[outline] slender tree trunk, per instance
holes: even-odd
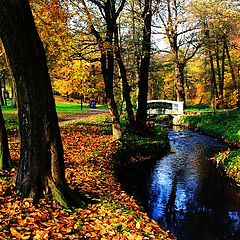
[[[106,40],[104,41],[99,33],[94,26],[91,20],[91,16],[84,0],[81,0],[82,5],[83,3],[85,13],[88,19],[91,32],[94,36],[99,47],[101,56],[100,58],[102,74],[103,76],[107,101],[112,119],[112,128],[113,138],[117,139],[121,138],[122,132],[121,133],[120,119],[116,103],[114,98],[113,87],[114,60],[114,55],[112,46],[113,42],[114,25],[113,23],[111,5],[113,3],[108,0],[105,3],[103,11],[105,12],[106,17],[107,31],[106,36]]]
[[[9,151],[8,142],[7,134],[5,126],[5,124],[3,116],[1,106],[0,108],[0,170],[5,169],[11,167],[11,159]]]
[[[222,54],[222,59],[221,74],[221,78],[219,84],[219,93],[220,105],[223,105],[224,103],[224,89],[225,73],[225,49],[223,45]]]
[[[1,93],[2,97],[1,95],[2,102],[2,106],[7,106],[7,102],[6,95],[5,93],[7,92],[3,89],[5,88],[2,88]]]
[[[121,134],[120,120],[118,111],[116,103],[114,98],[113,87],[113,72],[114,68],[113,61],[113,53],[108,53],[107,56],[104,54],[102,54],[101,59],[101,65],[103,77],[104,79],[106,96],[109,109],[112,119],[112,128],[113,138],[118,139],[122,138],[121,137],[122,132]]]
[[[114,32],[114,36],[115,54],[117,62],[119,67],[122,80],[123,90],[123,99],[125,100],[126,104],[126,109],[128,116],[129,123],[131,128],[133,128],[135,123],[134,118],[133,108],[132,106],[130,94],[130,89],[127,78],[126,69],[124,64],[122,60],[119,43],[119,38],[117,24],[115,26]]]
[[[17,96],[16,89],[16,85],[14,80],[12,80],[12,94],[11,105],[14,109],[15,108],[17,107]]]
[[[237,84],[236,77],[235,75],[233,66],[229,50],[226,38],[224,41],[224,45],[225,47],[226,53],[230,68],[233,85],[233,88],[236,89],[237,89]]]
[[[209,59],[210,65],[210,71],[211,89],[211,97],[212,105],[215,110],[216,107],[216,101],[218,101],[219,97],[217,85],[216,78],[214,63],[212,51],[212,45],[210,39],[209,31],[207,28],[205,31],[206,42],[207,44],[207,54]]]
[[[218,108],[217,104],[216,104],[219,98],[218,90],[217,85],[215,71],[213,57],[211,51],[209,51],[210,68],[211,82],[212,90],[211,88],[212,94],[212,100],[213,108]]]
[[[186,106],[185,94],[185,90],[184,83],[185,83],[184,70],[185,65],[183,63],[179,62],[177,62],[176,65],[176,75],[177,83],[176,81],[177,85],[176,83],[177,91],[177,101],[181,101],[184,102],[184,106]]]
[[[145,0],[144,5],[144,10],[143,14],[144,20],[143,32],[142,47],[142,57],[140,66],[139,77],[139,82],[138,86],[139,90],[138,99],[138,106],[136,118],[136,123],[137,131],[141,131],[146,127],[147,113],[147,107],[148,87],[149,67],[150,63],[150,59],[151,39],[151,34],[152,6],[152,0]]]
[[[37,32],[29,4],[27,0],[16,1],[14,0],[0,0],[0,34],[13,74],[16,84],[18,103],[18,109],[20,136],[21,143],[20,156],[20,163],[17,175],[16,186],[17,192],[23,197],[30,197],[37,200],[50,190],[54,198],[63,206],[68,207],[71,201],[65,178],[65,172],[63,154],[63,149],[53,95],[52,91],[50,78],[48,73],[47,64],[44,48]]]
[[[216,41],[215,53],[216,59],[217,71],[218,83],[220,84],[218,84],[220,87],[221,77],[222,79],[221,74],[220,59],[219,48],[219,41]],[[220,92],[220,89],[219,90]]]

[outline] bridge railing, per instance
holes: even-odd
[[[163,114],[172,115],[180,115],[184,113],[183,106],[183,102],[174,101],[168,100],[149,100],[147,103],[147,112],[149,116],[154,116]]]

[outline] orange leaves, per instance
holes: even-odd
[[[122,191],[121,186],[114,177],[112,156],[116,149],[115,142],[107,135],[103,135],[103,130],[100,124],[92,126],[91,124],[73,124],[71,128],[67,127],[62,130],[62,136],[65,152],[66,177],[70,187],[84,194],[87,198],[93,201],[83,209],[82,208],[69,210],[59,208],[55,206],[51,199],[43,199],[39,203],[34,205],[31,199],[26,199],[20,200],[14,193],[14,184],[11,185],[13,175],[17,171],[9,172],[0,172],[0,239],[94,239],[111,240],[115,239],[128,240],[163,239],[171,239],[167,233],[162,230],[155,221],[149,219],[146,213],[141,212],[141,208],[136,203],[126,192]]]

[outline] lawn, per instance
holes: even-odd
[[[81,107],[80,103],[76,102],[66,102],[58,100],[57,102],[56,100],[56,109],[59,119],[61,119],[67,116],[76,115],[80,115],[85,113],[89,111],[89,106],[87,103],[83,103],[83,108],[81,111]],[[11,105],[11,101],[8,101],[8,105],[6,106],[2,106],[2,110],[5,121],[6,127],[9,131],[11,129],[13,130],[17,128],[18,128],[18,123],[17,108],[13,108]],[[102,105],[97,105],[97,109],[103,109],[107,110],[108,109],[106,106]]]

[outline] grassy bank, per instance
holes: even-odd
[[[110,128],[107,115],[100,115],[67,122],[61,122],[60,124],[65,156],[66,176],[67,181],[70,187],[82,193],[88,203],[85,208],[78,208],[70,210],[60,208],[53,202],[51,198],[42,200],[37,204],[33,204],[31,199],[21,199],[16,196],[14,189],[14,183],[13,179],[16,172],[16,168],[9,171],[0,171],[0,217],[1,221],[0,230],[0,239],[91,239],[95,240],[102,239],[110,240],[119,239],[127,240],[158,239],[173,239],[168,232],[163,231],[157,223],[149,218],[136,203],[134,199],[124,192],[120,184],[115,177],[113,166],[114,164],[113,157],[118,147],[115,141],[112,140],[110,133]],[[17,135],[12,132],[9,140],[11,155],[16,166],[18,165],[19,153],[19,139]]]
[[[146,164],[151,165],[149,161],[155,161],[155,159],[158,159],[164,155],[168,152],[170,148],[168,136],[167,132],[160,127],[156,126],[148,137],[141,137],[132,133],[124,134],[124,136],[118,143],[118,150],[115,157],[116,161],[116,168],[122,169],[125,171],[130,168],[131,169],[137,167],[146,161]]]
[[[240,110],[233,110],[231,111],[217,112],[210,114],[205,114],[190,116],[184,116],[184,123],[188,125],[198,129],[203,133],[217,138],[236,146],[240,146]],[[219,165],[223,168],[227,175],[239,184],[240,184],[240,150],[234,151],[229,151],[229,150],[218,154],[215,159]]]

